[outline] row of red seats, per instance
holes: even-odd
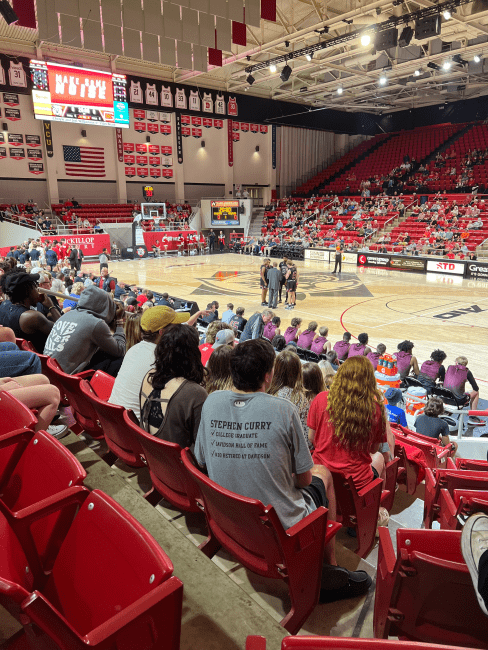
[[[79,650],[88,646],[101,650],[120,647],[122,637],[127,647],[138,647],[141,639],[152,640],[145,648],[179,650],[183,584],[173,576],[173,565],[159,545],[139,523],[111,498],[99,490],[90,491],[82,485],[87,473],[74,456],[58,441],[44,431],[33,432],[37,421],[32,412],[8,393],[2,391],[0,399],[0,588],[0,603],[24,628],[1,647],[20,649],[57,648]]]

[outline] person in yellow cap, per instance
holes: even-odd
[[[139,395],[143,380],[153,365],[155,360],[154,356],[156,347],[164,331],[169,325],[185,323],[192,326],[201,315],[207,315],[207,311],[199,311],[192,316],[187,312],[175,312],[172,308],[165,306],[156,306],[145,311],[142,315],[140,324],[142,332],[142,340],[127,351],[113,387],[109,402],[132,410],[140,421],[140,414]]]

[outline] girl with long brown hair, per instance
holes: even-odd
[[[231,375],[230,361],[233,353],[233,348],[228,345],[222,345],[213,351],[207,363],[207,368],[208,374],[206,378],[205,387],[209,396],[213,391],[228,390],[233,390],[234,387]]]
[[[391,454],[394,449],[394,441],[385,411],[382,394],[377,388],[372,363],[365,356],[356,356],[349,359],[339,367],[329,392],[321,393],[313,402],[308,415],[309,438],[315,449],[313,455],[314,462],[325,465],[329,470],[342,473],[346,477],[351,476],[358,491],[377,477],[385,478],[385,462],[382,453],[384,443],[388,443]]]
[[[307,418],[310,402],[306,396],[303,381],[302,365],[297,354],[290,350],[284,350],[276,356],[273,378],[267,393],[289,400],[297,407],[304,432],[305,438],[308,439]]]

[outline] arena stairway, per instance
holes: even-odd
[[[473,123],[465,125],[467,126],[458,131],[454,134],[438,147],[431,152],[427,157],[420,161],[419,166],[421,164],[425,165],[435,160],[438,153],[442,153],[448,149],[458,140],[474,127],[476,125]]]
[[[261,237],[261,230],[265,209],[260,207],[253,209],[251,221],[248,229],[247,236],[257,238]]]
[[[327,189],[327,187],[330,183],[376,151],[381,146],[388,142],[393,137],[398,134],[388,134],[383,138],[378,140],[369,148],[358,156],[348,162],[345,166],[341,167],[338,171],[308,192],[307,195],[309,198],[313,194],[320,193],[320,190]]]

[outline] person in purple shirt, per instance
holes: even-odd
[[[348,331],[344,332],[342,341],[338,341],[334,346],[333,350],[337,353],[337,357],[339,361],[343,361],[347,358],[350,346],[351,335]]]
[[[436,380],[443,382],[445,377],[445,368],[442,364],[447,355],[444,351],[438,349],[433,351],[429,359],[422,364],[418,378],[421,383],[428,392],[435,387]]]
[[[312,342],[310,349],[317,354],[324,354],[330,351],[331,343],[327,339],[328,331],[327,327],[324,326],[319,328],[319,335]]]
[[[287,344],[291,342],[295,342],[301,333],[300,326],[302,322],[302,318],[296,317],[291,320],[291,325],[285,330],[284,335]]]
[[[309,324],[307,329],[302,332],[298,338],[297,343],[298,347],[305,349],[310,349],[311,344],[315,337],[318,324],[315,320],[309,323]]]
[[[418,361],[416,357],[411,354],[414,346],[413,342],[406,340],[397,345],[398,352],[394,354],[397,361],[397,368],[402,380],[409,375],[412,369],[414,374],[416,377],[419,373]]]
[[[375,371],[377,367],[379,358],[386,353],[386,345],[381,343],[376,347],[376,351],[374,353],[373,351],[368,354],[367,357],[370,361],[372,364]]]
[[[355,356],[366,356],[371,352],[371,348],[367,345],[369,338],[367,333],[361,333],[358,337],[358,343],[351,345],[348,352],[348,358]]]

